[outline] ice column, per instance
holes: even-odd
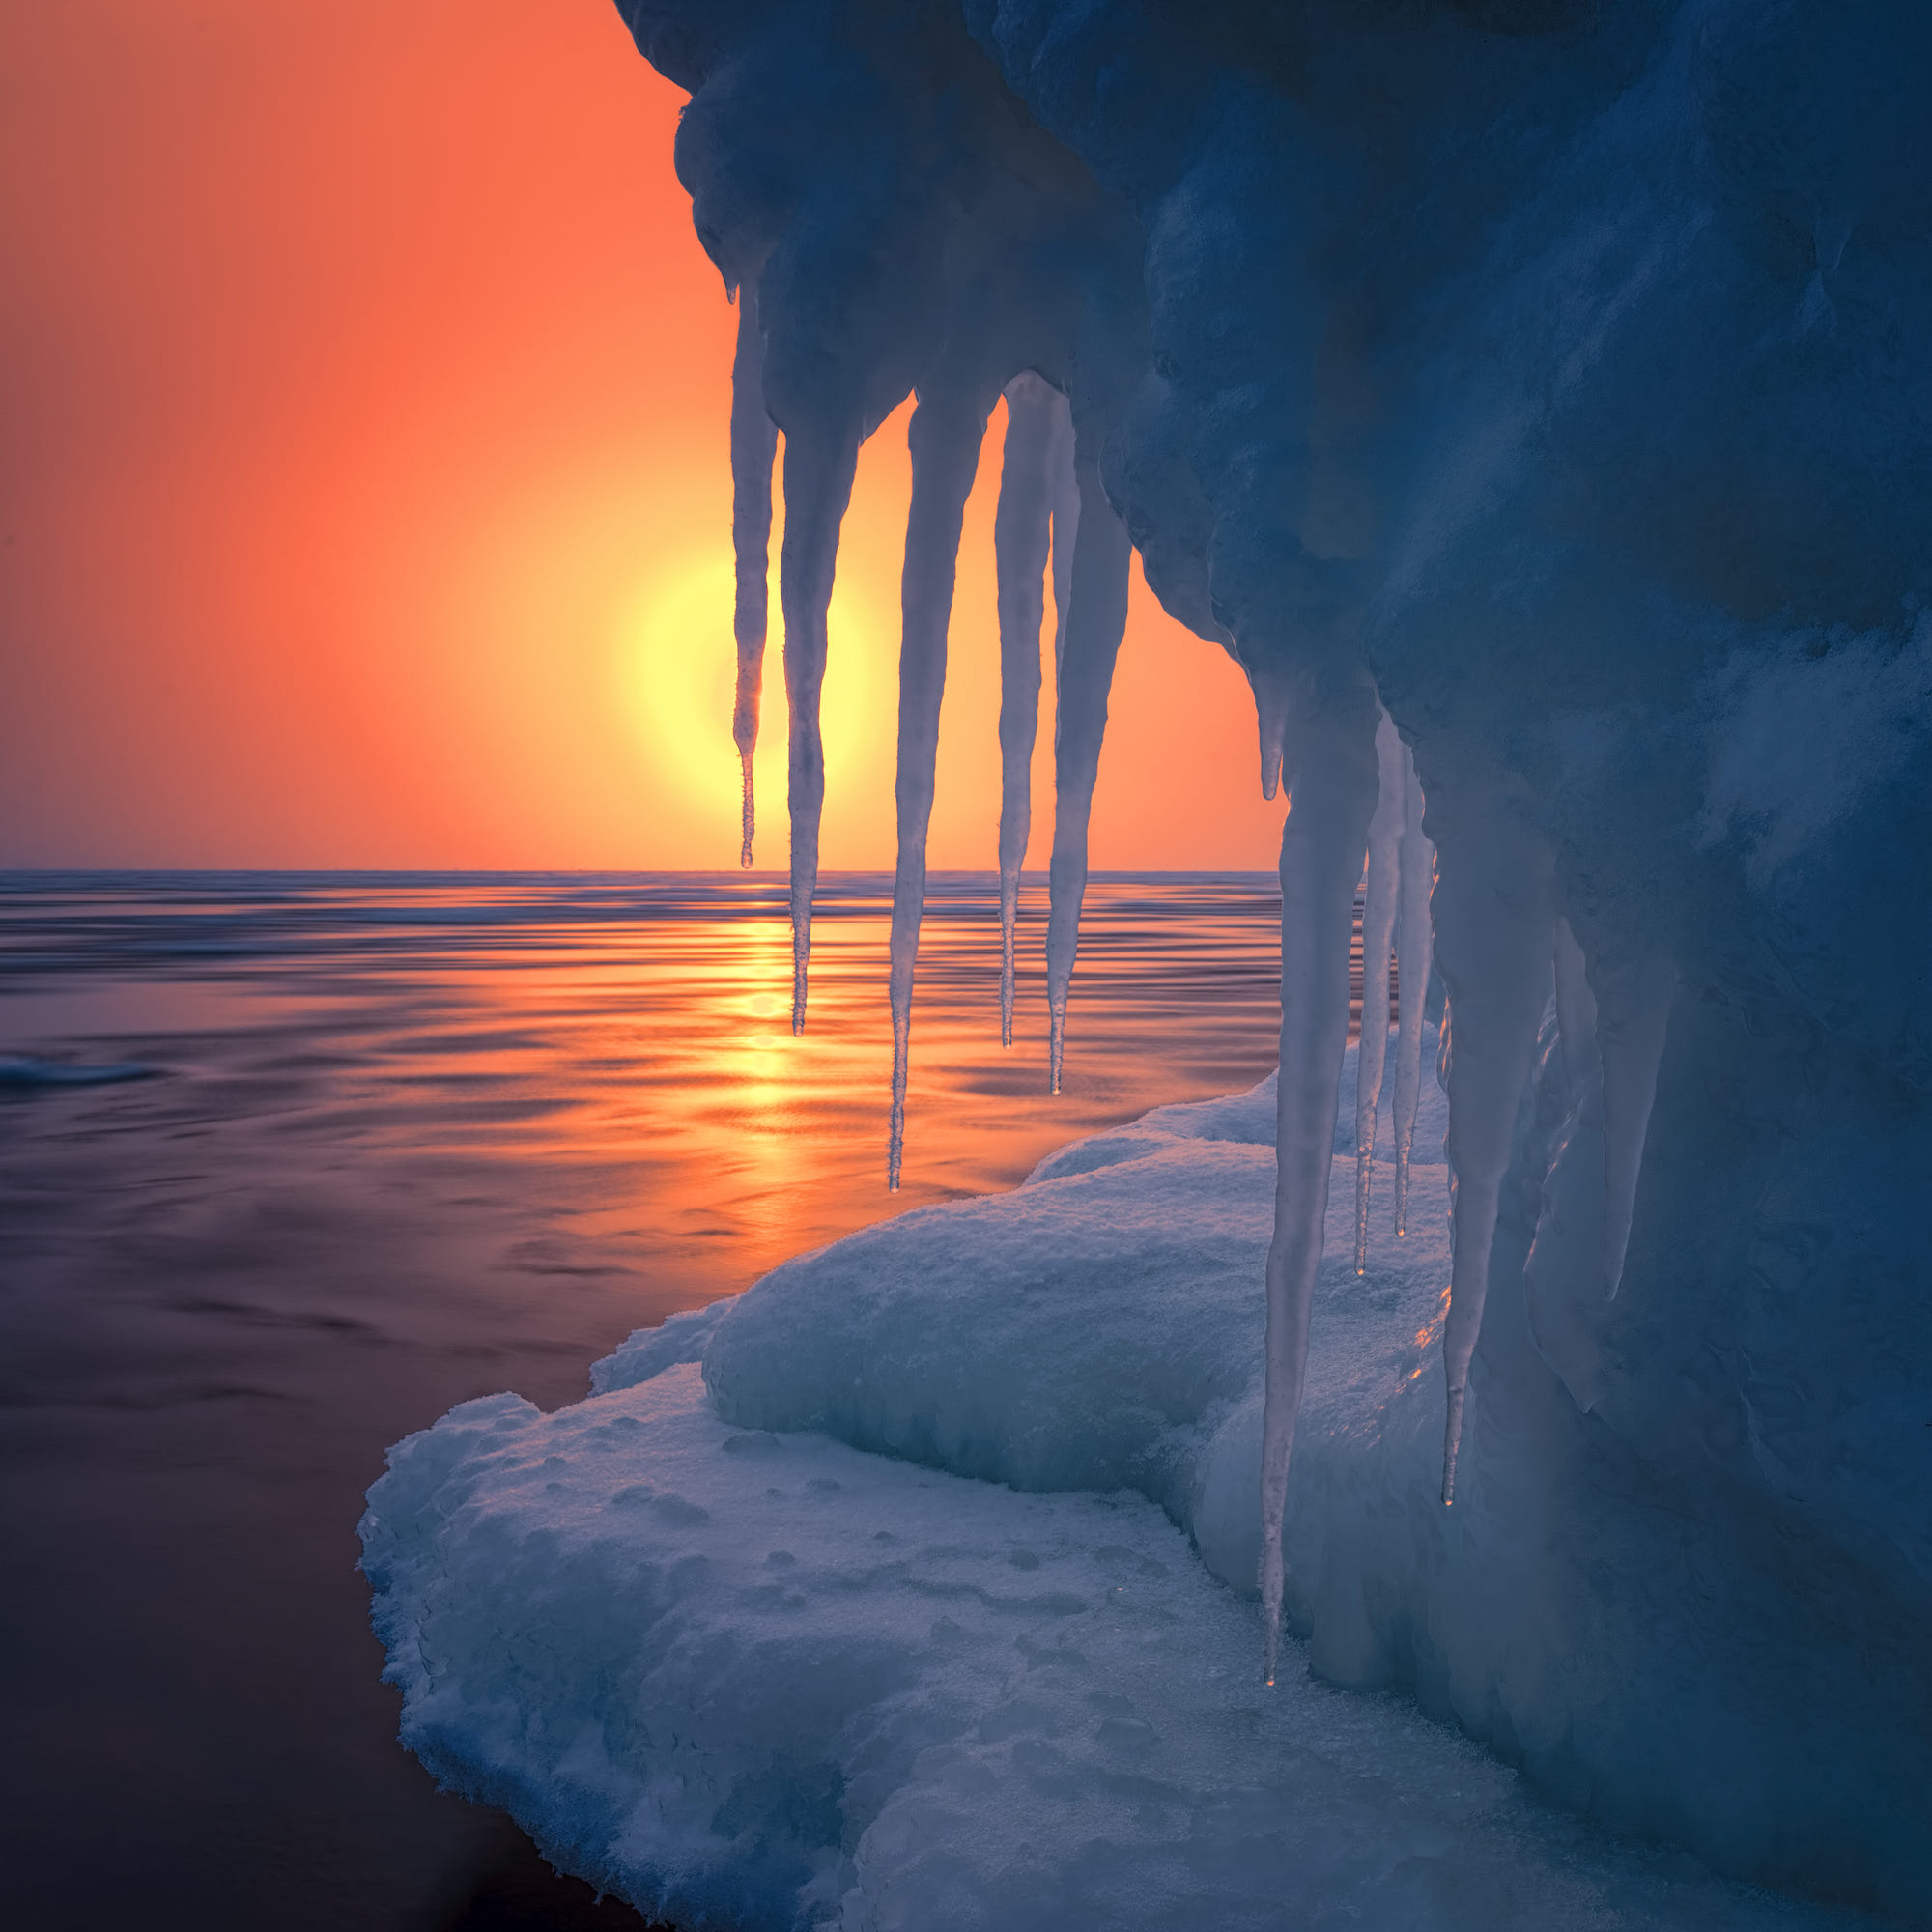
[[[1395,1227],[1398,1236],[1405,1235],[1411,1149],[1420,1092],[1427,995],[1433,950],[1430,905],[1435,865],[1435,852],[1423,829],[1424,800],[1410,751],[1406,745],[1402,750],[1405,813],[1401,846],[1396,948],[1400,1001],[1394,1091],[1394,1126],[1396,1142]]]
[[[1383,713],[1376,734],[1378,792],[1368,833],[1368,866],[1362,923],[1363,986],[1357,1070],[1356,1128],[1356,1226],[1355,1269],[1358,1276],[1365,1272],[1376,1127],[1387,1046],[1390,946],[1398,908],[1400,859],[1406,813],[1404,749],[1391,720]]]
[[[1637,950],[1596,961],[1590,976],[1597,1006],[1595,1035],[1603,1070],[1605,1208],[1602,1264],[1608,1294],[1618,1293],[1634,1216],[1634,1198],[1677,976],[1674,962],[1657,952]]]
[[[1054,660],[1057,680],[1065,650],[1081,500],[1075,462],[1075,440],[1067,398],[1060,396],[1056,406],[1059,427],[1053,443],[1049,472],[1052,512],[1052,571],[1056,611]]]
[[[1050,1028],[1050,1092],[1060,1093],[1066,1006],[1087,872],[1087,836],[1113,671],[1125,622],[1130,547],[1126,530],[1103,493],[1096,462],[1081,456],[1076,463],[1079,513],[1072,563],[1067,624],[1061,643],[1056,722],[1056,816],[1051,862],[1047,952]]]
[[[1282,1530],[1290,1460],[1305,1370],[1314,1287],[1321,1254],[1340,1075],[1347,1042],[1354,896],[1378,787],[1374,692],[1350,685],[1320,707],[1312,700],[1290,707],[1286,765],[1292,801],[1282,844],[1282,1000],[1274,1229],[1266,1264],[1266,1324],[1262,1488],[1262,1588],[1267,1679],[1272,1683],[1278,1656],[1283,1590]]]
[[[1289,686],[1285,677],[1271,670],[1264,669],[1248,673],[1257,708],[1261,782],[1264,799],[1272,801],[1278,789],[1282,772],[1285,737],[1288,723]]]
[[[913,480],[902,579],[902,622],[896,788],[897,851],[890,947],[890,988],[895,1044],[887,1184],[896,1192],[901,1169],[912,997],[925,878],[925,855],[946,667],[948,634],[964,504],[975,477],[987,411],[957,397],[943,395],[923,398],[909,427]]]
[[[768,612],[768,548],[772,516],[770,485],[778,434],[765,410],[762,380],[763,348],[756,283],[748,279],[741,287],[730,423],[730,452],[733,486],[733,538],[736,577],[734,625],[737,664],[732,734],[742,762],[742,867],[752,867],[755,819],[753,759],[757,738]]]
[[[1040,631],[1044,611],[1043,580],[1050,556],[1056,572],[1056,666],[1065,625],[1078,497],[1072,487],[1072,432],[1065,399],[1036,374],[1026,371],[1007,388],[1008,422],[995,529],[1002,675],[1000,732],[1003,784],[999,842],[1002,929],[1002,1045],[1010,1047],[1014,998],[1014,950],[1020,873],[1031,831],[1030,772],[1037,732],[1040,680]]]
[[[1446,988],[1454,1037],[1447,1080],[1450,1122],[1445,1146],[1453,1177],[1451,1296],[1444,1336],[1447,1404],[1442,1501],[1452,1504],[1470,1361],[1480,1333],[1502,1179],[1550,980],[1553,936],[1552,858],[1548,845],[1498,803],[1463,828],[1453,847],[1443,848],[1432,903],[1437,962]]]
[[[833,586],[839,531],[852,488],[859,443],[858,424],[834,418],[802,425],[787,435],[783,473],[786,524],[781,557],[781,598],[785,629],[783,658],[789,715],[788,799],[791,822],[790,896],[794,963],[793,1034],[803,1034],[807,1003],[812,896],[816,881],[818,838],[824,791],[824,771],[818,711],[827,651],[827,612]]]
[[[1565,1077],[1573,1107],[1580,1096],[1590,1074],[1600,1066],[1596,1039],[1598,1018],[1595,998],[1588,981],[1586,963],[1566,918],[1555,921],[1553,948],[1554,996]]]

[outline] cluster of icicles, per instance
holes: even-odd
[[[1415,761],[1385,712],[1374,725],[1374,789],[1354,783],[1355,810],[1334,808],[1350,754],[1306,732],[1288,765],[1292,809],[1299,776],[1311,779],[1309,805],[1290,817],[1282,852],[1283,991],[1275,1224],[1268,1259],[1261,1577],[1268,1682],[1276,1669],[1284,1593],[1283,1515],[1326,1213],[1330,1160],[1350,1003],[1350,961],[1358,889],[1364,966],[1356,1110],[1355,1272],[1366,1272],[1376,1125],[1389,1045],[1391,954],[1401,990],[1393,1076],[1396,1236],[1405,1233],[1411,1146],[1425,1048],[1424,989],[1436,963],[1446,985],[1436,1071],[1449,1095],[1454,1264],[1443,1344],[1448,1393],[1441,1501],[1453,1504],[1469,1371],[1481,1326],[1501,1183],[1542,1013],[1552,996],[1573,1092],[1600,1094],[1605,1146],[1601,1276],[1610,1295],[1619,1282],[1675,970],[1646,955],[1586,977],[1582,952],[1558,912],[1548,854],[1501,840],[1473,890],[1440,896]],[[1030,371],[1010,381],[995,535],[1002,669],[1001,1041],[1011,1045],[1019,873],[1031,828],[1030,771],[1037,725],[1045,575],[1052,570],[1057,612],[1056,800],[1047,944],[1051,1093],[1060,1092],[1067,1005],[1087,867],[1087,835],[1115,661],[1125,622],[1130,539],[1092,469],[1080,464],[1066,398]],[[913,416],[914,483],[905,552],[896,786],[898,849],[889,952],[894,1048],[888,1182],[896,1191],[902,1163],[913,988],[956,552],[985,422],[921,411]],[[823,770],[818,713],[837,543],[853,473],[816,450],[787,448],[787,536],[781,569],[788,707],[794,1035],[805,1029]],[[737,674],[733,733],[743,766],[742,865],[752,865],[755,817],[753,774],[762,682],[776,432],[764,409],[756,289],[742,288],[732,417]],[[1261,685],[1263,792],[1272,798],[1293,728],[1281,695]],[[1490,894],[1498,867],[1509,869],[1511,890]],[[1466,1053],[1451,1057],[1451,1018]],[[1481,970],[1457,973],[1456,953]]]

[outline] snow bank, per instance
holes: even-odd
[[[1272,1214],[1268,1090],[1168,1110],[1057,1154],[1012,1194],[917,1211],[786,1264],[738,1299],[639,1334],[594,1371],[594,1396],[551,1417],[511,1395],[468,1404],[394,1450],[361,1528],[407,1742],[447,1785],[510,1809],[557,1862],[680,1922],[756,1928],[1269,1926],[1822,1926],[1854,1920],[1719,1884],[1686,1857],[1623,1850],[1532,1800],[1510,1772],[1392,1696],[1350,1695],[1311,1679],[1293,1649],[1274,1688],[1261,1686],[1257,1618],[1260,1272]],[[1353,1136],[1340,1143],[1288,1532],[1290,1606],[1316,1675],[1357,1686],[1413,1682],[1444,1716],[1469,1704],[1506,1713],[1526,1761],[1583,1756],[1605,1694],[1624,1719],[1609,1748],[1638,1768],[1704,1726],[1727,1734],[1727,1805],[1751,1812],[1748,1753],[1773,1776],[1820,1741],[1804,1719],[1827,1659],[1763,1659],[1791,1673],[1783,1698],[1736,1710],[1713,1640],[1773,1649],[1762,1615],[1711,1632],[1658,1561],[1657,1523],[1618,1529],[1631,1496],[1566,1464],[1538,1484],[1493,1440],[1479,1400],[1467,1498],[1446,1517],[1433,1497],[1444,1395],[1433,1363],[1446,1276],[1446,1168],[1417,1160],[1407,1237],[1388,1237],[1393,1154],[1376,1163],[1370,1274],[1352,1272]],[[1417,1150],[1438,1147],[1444,1102],[1427,1088]],[[1487,1340],[1476,1386],[1522,1368]],[[1608,1605],[1585,1627],[1573,1614],[1586,1582]]]

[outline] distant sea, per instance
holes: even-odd
[[[933,879],[917,982],[904,1190],[884,1191],[891,1044],[885,978],[890,878],[833,876],[818,895],[809,1033],[791,1037],[784,882],[766,876],[0,873],[0,1438],[8,1584],[0,1593],[0,1661],[10,1741],[0,1757],[9,1922],[52,1928],[403,1928],[638,1925],[634,1916],[553,1876],[503,1820],[444,1796],[394,1741],[398,1704],[382,1683],[353,1529],[385,1447],[467,1398],[510,1387],[550,1407],[582,1395],[587,1365],[636,1327],[738,1291],[781,1260],[895,1211],[1014,1184],[1050,1149],[1164,1103],[1252,1085],[1275,1061],[1279,896],[1270,876],[1096,876],[1088,892],[1062,1095],[1046,1095],[1043,882],[1027,881],[1014,1047],[1000,1048],[998,896],[989,877]]]

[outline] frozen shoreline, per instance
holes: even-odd
[[[1419,1599],[1448,1683],[1416,1682],[1427,1709],[1486,1693],[1520,1727],[1556,1706],[1548,1688],[1466,1679],[1482,1645],[1453,1620],[1488,1615],[1504,1635],[1551,1606],[1469,1603],[1471,1583],[1520,1589],[1512,1548],[1552,1534],[1520,1492],[1494,1501],[1480,1403],[1471,1488],[1451,1547],[1429,1492],[1443,1406],[1434,1349],[1447,1266],[1439,1092],[1427,1091],[1407,1237],[1387,1233],[1388,1165],[1379,1161],[1369,1276],[1352,1274],[1352,1148],[1339,1146],[1288,1530],[1291,1622],[1315,1641],[1264,1690],[1257,1612],[1260,1272],[1272,1209],[1271,1094],[1158,1111],[1048,1158],[1020,1190],[902,1216],[786,1264],[737,1300],[639,1334],[594,1371],[595,1395],[549,1417],[513,1395],[469,1403],[395,1450],[363,1523],[366,1561],[410,1745],[445,1784],[511,1810],[555,1861],[663,1916],[741,1927],[1273,1925],[1344,1912],[1372,1926],[1821,1926],[1864,1920],[1720,1883],[1683,1854],[1629,1851],[1535,1800],[1508,1768],[1390,1696],[1355,1696],[1315,1682],[1399,1683],[1382,1622],[1411,1614],[1394,1561],[1434,1563]]]

